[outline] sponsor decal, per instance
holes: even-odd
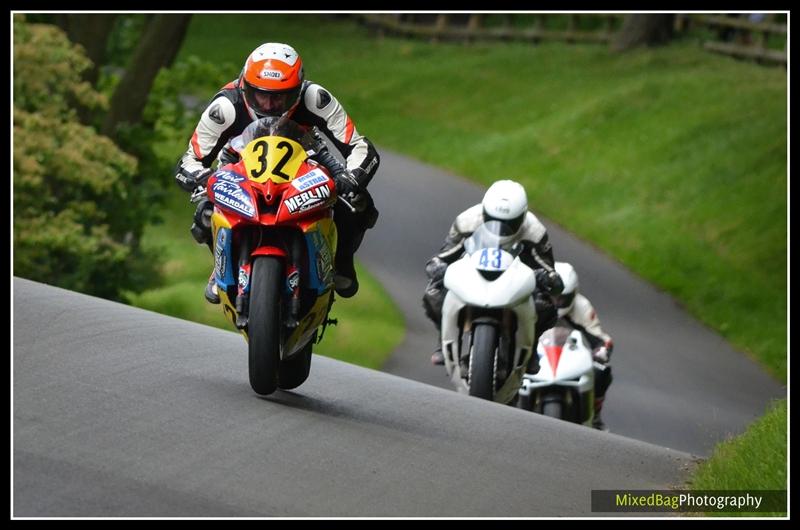
[[[377,158],[373,158],[369,165],[368,165],[364,171],[366,172],[364,173],[370,174],[374,167],[378,161],[378,159]]]
[[[224,123],[224,118],[222,117],[219,104],[215,104],[209,111],[209,116],[211,120],[218,124],[223,125]]]
[[[300,213],[316,207],[325,202],[330,196],[330,190],[325,186],[319,186],[285,200],[284,204],[291,214]]]
[[[323,109],[329,104],[331,100],[331,96],[327,91],[320,89],[317,94],[317,109]]]
[[[327,182],[328,178],[320,169],[315,169],[310,172],[292,181],[291,183],[297,190],[302,192],[319,185]]]
[[[216,182],[213,186],[214,198],[215,202],[227,207],[236,212],[251,218],[255,216],[255,208],[248,194],[237,184],[223,179]]]
[[[325,269],[325,265],[324,260],[321,254],[317,252],[316,259],[316,267],[318,279],[321,283],[325,284],[325,279],[327,275]]]
[[[240,267],[239,271],[238,280],[239,288],[242,293],[246,291],[249,284],[249,272],[248,268]]]
[[[219,170],[215,175],[218,180],[223,180],[227,182],[239,183],[247,179],[245,177],[232,172],[227,170]]]
[[[224,277],[225,268],[226,264],[225,247],[227,243],[227,231],[220,229],[218,232],[216,243],[214,247],[215,255],[215,267],[217,276],[221,278]]]
[[[278,70],[265,69],[261,71],[260,76],[263,79],[281,79],[283,76],[282,72]]]
[[[289,290],[294,291],[299,286],[300,280],[300,275],[299,271],[295,270],[287,277],[287,283]]]
[[[332,258],[330,249],[325,240],[319,232],[312,232],[311,235],[312,244],[316,250],[316,266],[318,278],[321,283],[326,284],[329,276],[332,272]]]

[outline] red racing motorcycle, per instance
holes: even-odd
[[[309,375],[313,345],[320,339],[329,320],[328,316],[334,301],[334,260],[337,244],[337,230],[333,220],[333,207],[337,199],[335,181],[329,169],[311,159],[304,145],[309,145],[308,132],[290,120],[268,117],[253,122],[231,144],[240,157],[238,162],[221,166],[209,179],[205,187],[192,195],[193,202],[206,197],[214,205],[210,220],[215,268],[214,274],[223,312],[248,341],[249,379],[254,391],[262,395],[272,394],[277,388],[292,389],[303,383]]]

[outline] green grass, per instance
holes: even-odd
[[[703,51],[694,38],[665,47],[614,54],[598,45],[499,43],[431,43],[395,38],[376,39],[353,21],[310,15],[195,15],[181,57],[197,55],[226,66],[233,80],[249,52],[265,40],[289,42],[302,54],[308,77],[329,88],[351,114],[359,130],[377,143],[487,185],[499,178],[516,178],[527,187],[531,208],[592,243],[681,302],[687,310],[759,362],[781,382],[787,379],[787,76],[784,68],[768,68]],[[741,437],[721,445],[695,478],[694,489],[786,488],[786,415],[784,402]]]
[[[787,77],[783,68],[767,68],[702,51],[693,41],[613,55],[603,46],[589,45],[502,43],[432,43],[391,38],[375,39],[352,21],[314,15],[195,15],[180,57],[197,55],[227,66],[232,80],[249,52],[264,40],[291,42],[303,56],[308,77],[326,86],[343,102],[361,131],[375,142],[468,177],[486,185],[499,178],[516,178],[527,187],[531,208],[595,245],[680,300],[691,313],[761,362],[780,381],[786,378],[787,154]]]
[[[178,61],[193,55],[216,63],[233,80],[250,51],[266,40],[292,43],[302,55],[308,77],[329,88],[351,114],[360,132],[379,144],[465,176],[486,185],[499,178],[516,178],[527,187],[531,208],[592,243],[682,302],[690,312],[764,365],[778,380],[787,380],[787,76],[784,68],[767,68],[702,51],[695,41],[613,55],[603,46],[589,45],[502,43],[431,43],[391,38],[375,39],[351,20],[315,15],[195,15]],[[720,445],[692,479],[692,489],[786,489],[786,404],[784,400],[741,436]],[[211,263],[207,250],[192,243],[187,232],[191,209],[186,205],[163,228],[172,287],[140,296],[137,303],[162,307],[174,314],[230,329],[217,309],[203,302],[202,291]],[[399,316],[376,289],[374,298],[361,269],[363,289],[355,299],[337,303],[333,311],[342,324],[329,330],[322,348],[347,351],[341,344],[372,334],[354,349],[365,350],[386,336],[395,345],[402,335]],[[209,98],[220,86],[200,77],[190,89],[201,98]],[[184,148],[171,146],[173,156]]]
[[[691,482],[691,490],[785,490],[787,485],[787,402],[785,399],[774,403],[765,415],[749,427],[743,435],[717,445],[711,457],[698,468]],[[772,515],[785,515],[785,513],[756,513],[751,515],[763,516]],[[731,513],[709,512],[705,515],[737,515]]]
[[[141,308],[231,331],[236,331],[223,314],[220,306],[208,304],[202,295],[212,267],[212,258],[207,246],[195,243],[189,232],[194,206],[188,203],[188,195],[176,188],[169,192],[169,201],[164,210],[164,223],[148,226],[143,239],[143,246],[148,249],[157,249],[164,258],[164,286],[138,294],[126,293],[129,303]],[[360,292],[352,299],[336,299],[330,317],[338,319],[339,325],[327,327],[323,342],[314,347],[314,352],[348,362],[372,368],[379,368],[394,348],[401,342],[404,335],[404,323],[402,315],[394,305],[379,283],[357,264]],[[246,342],[242,337],[242,349],[246,352]]]

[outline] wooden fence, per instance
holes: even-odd
[[[704,48],[710,51],[747,59],[770,63],[780,63],[786,66],[787,60],[786,44],[787,38],[787,24],[774,22],[775,14],[756,14],[760,20],[754,21],[749,14],[703,15],[695,14],[676,16],[676,29],[681,32],[690,32],[698,27],[714,30],[714,36],[703,41]]]
[[[425,38],[432,40],[516,40],[537,43],[543,41],[561,41],[571,43],[588,43],[609,44],[622,24],[625,14],[572,14],[536,13],[527,14],[473,13],[394,13],[390,14],[357,14],[363,23],[383,33]],[[675,29],[678,35],[702,35],[702,46],[709,51],[764,62],[787,64],[786,46],[787,24],[775,22],[775,14],[764,14],[761,21],[753,21],[747,13],[737,14],[676,14]]]
[[[559,15],[563,28],[555,29],[549,27],[554,15],[540,14],[523,15],[511,14],[497,14],[491,15],[475,13],[471,14],[364,14],[360,15],[363,22],[372,27],[388,33],[442,40],[518,40],[536,42],[548,40],[553,41],[608,43],[621,22],[623,15]],[[581,29],[580,24],[592,19],[599,28],[591,30]]]

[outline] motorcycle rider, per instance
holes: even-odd
[[[181,188],[190,193],[204,184],[215,170],[210,167],[217,158],[220,165],[238,160],[235,150],[230,147],[229,141],[240,134],[253,121],[268,116],[289,118],[300,125],[324,133],[347,160],[344,168],[326,148],[319,134],[316,160],[330,168],[336,179],[337,192],[355,208],[355,212],[338,200],[334,209],[334,219],[338,232],[338,243],[335,261],[335,290],[341,297],[350,298],[359,290],[352,256],[359,247],[366,229],[374,227],[378,212],[366,187],[378,168],[380,161],[378,153],[371,142],[357,131],[353,122],[340,103],[327,89],[305,78],[302,59],[293,47],[282,43],[265,43],[256,48],[248,57],[238,78],[224,86],[213,98],[202,114],[185,152],[177,164],[175,179]],[[205,201],[197,207],[191,232],[198,242],[210,244],[210,202]],[[212,272],[204,295],[210,303],[218,304],[220,300]]]
[[[565,262],[555,262],[555,268],[562,280],[564,287],[561,293],[554,298],[558,313],[558,317],[567,321],[570,326],[580,331],[592,349],[592,353],[595,363],[595,394],[593,426],[597,429],[608,430],[600,416],[607,390],[613,380],[609,361],[614,345],[611,337],[602,330],[599,319],[591,302],[583,295],[578,292],[578,276],[573,266]]]
[[[557,319],[557,312],[552,297],[561,292],[563,285],[554,267],[554,257],[546,228],[528,208],[527,193],[522,185],[512,180],[499,180],[492,184],[486,192],[481,202],[460,213],[453,223],[442,247],[426,264],[426,273],[429,279],[423,298],[423,305],[427,317],[431,319],[441,335],[441,312],[446,292],[443,281],[447,267],[463,255],[465,241],[482,223],[492,220],[502,221],[508,231],[510,243],[519,242],[525,247],[519,258],[535,272],[537,287],[533,295],[537,313],[535,344],[542,332],[554,325]],[[436,365],[444,365],[440,339],[430,361]],[[532,355],[527,372],[534,373],[539,371],[538,356]]]

